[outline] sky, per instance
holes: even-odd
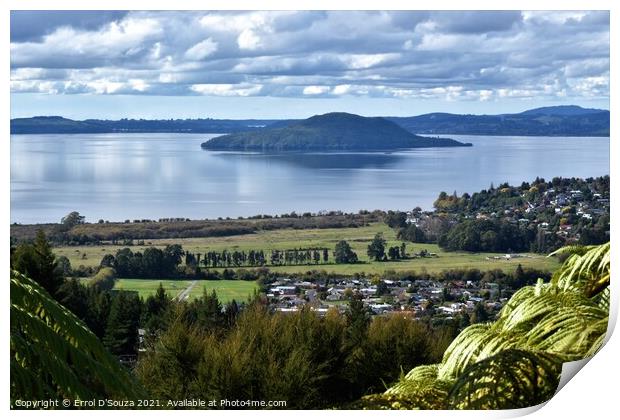
[[[567,104],[609,109],[609,11],[433,11],[65,11],[11,11],[11,116],[60,115],[70,118],[302,118],[326,112],[343,111],[366,115],[417,115],[430,112],[489,114],[520,112],[534,107]]]

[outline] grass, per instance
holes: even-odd
[[[228,302],[234,299],[239,303],[247,301],[247,298],[253,294],[255,289],[258,287],[256,283],[252,281],[236,280],[202,280],[197,282],[195,286],[191,289],[189,298],[193,299],[201,296],[206,289],[206,293],[211,293],[212,289],[216,291],[218,298],[221,302]]]
[[[213,290],[215,290],[220,301],[224,303],[234,299],[238,302],[246,302],[248,297],[252,295],[257,287],[256,283],[252,281],[234,280],[198,280],[190,292],[189,299],[194,299],[200,297],[205,289],[209,294]],[[123,278],[116,281],[115,290],[137,291],[141,297],[145,299],[150,295],[154,295],[161,282],[161,284],[169,295],[174,298],[191,285],[192,281],[184,280],[177,280],[137,279],[129,279]],[[82,281],[88,281],[91,279],[82,279]]]
[[[559,267],[558,260],[535,254],[522,254],[526,257],[507,260],[491,259],[504,254],[485,253],[443,252],[436,244],[421,244],[407,243],[407,250],[409,254],[425,249],[439,256],[435,258],[421,258],[392,262],[369,262],[366,253],[367,246],[377,232],[382,232],[389,246],[400,245],[401,241],[397,240],[394,230],[382,223],[373,223],[368,226],[357,228],[309,229],[300,230],[288,229],[261,232],[252,234],[212,238],[177,238],[146,241],[146,246],[135,246],[130,247],[134,252],[143,250],[148,246],[164,247],[165,245],[177,243],[182,245],[185,250],[203,254],[207,251],[263,249],[263,250],[317,247],[326,247],[333,251],[336,242],[342,239],[347,240],[362,262],[354,265],[339,265],[331,264],[312,266],[308,265],[296,266],[268,267],[275,272],[303,272],[312,269],[323,269],[341,274],[365,273],[370,274],[383,274],[386,270],[405,271],[409,270],[435,272],[457,268],[477,268],[481,270],[498,269],[513,271],[519,263],[523,266],[552,271]],[[60,247],[53,249],[57,256],[63,255],[68,257],[73,267],[81,265],[90,266],[98,266],[104,254],[113,254],[125,246],[103,246]]]
[[[118,279],[116,282],[115,289],[133,291],[137,291],[141,297],[146,298],[150,295],[153,295],[161,283],[165,290],[171,297],[175,297],[184,290],[191,284],[191,281],[179,280],[162,280],[140,279]]]

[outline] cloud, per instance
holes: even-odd
[[[122,19],[128,13],[125,11],[32,11],[19,10],[10,12],[10,37],[12,42],[40,41],[42,37],[61,27],[72,27],[77,29],[90,30],[95,30],[108,23]]]
[[[210,38],[208,38],[202,41],[201,41],[194,45],[185,52],[185,57],[191,60],[202,60],[206,58],[210,55],[217,51],[218,44]]]
[[[388,11],[232,11],[38,12],[11,12],[11,88],[13,93],[28,92],[60,94],[204,95],[208,96],[343,97],[439,99],[449,101],[491,101],[503,98],[609,98],[609,11],[524,12],[514,11]]]

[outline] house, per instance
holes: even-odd
[[[373,304],[369,306],[372,312],[376,314],[380,314],[390,310],[392,309],[392,305],[386,304]]]

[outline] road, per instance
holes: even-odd
[[[181,301],[182,301],[188,298],[189,296],[189,294],[194,286],[196,285],[197,281],[198,280],[195,280],[191,282],[189,286],[180,293],[177,295],[176,300]]]

